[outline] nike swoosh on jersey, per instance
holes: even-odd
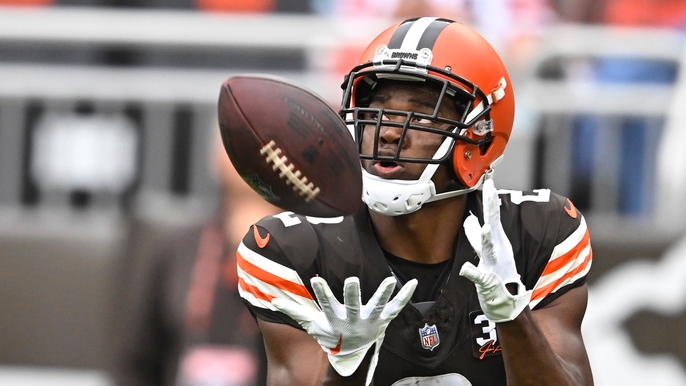
[[[260,235],[256,225],[253,225],[253,233],[257,246],[262,249],[266,247],[270,239],[271,236],[268,232],[265,238]]]
[[[592,251],[590,243],[590,235],[584,218],[582,217],[578,228],[568,237],[554,248],[551,256],[547,264],[538,281],[534,287],[530,303],[532,309],[542,300],[547,296],[552,293],[588,274],[592,261]]]
[[[339,353],[341,349],[342,341],[342,335],[340,335],[337,344],[334,348],[330,349],[330,353],[333,355],[335,355]]]
[[[575,219],[578,217],[578,213],[575,207],[569,198],[567,198],[567,202],[569,205],[569,209],[566,205],[562,207],[564,208],[564,209],[571,218]]]

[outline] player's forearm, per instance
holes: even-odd
[[[290,386],[294,385],[311,386],[320,386],[324,377],[324,364],[316,358],[307,357],[307,360],[300,361],[285,366],[271,363],[268,365],[267,386]],[[294,355],[300,355],[303,353],[295,353]]]
[[[584,377],[581,370],[566,361],[555,352],[539,327],[531,311],[527,308],[514,321],[498,324],[498,333],[508,382],[508,386],[530,385],[545,386],[592,386],[592,380]]]

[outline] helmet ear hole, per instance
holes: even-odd
[[[480,155],[481,149],[481,145],[470,144],[459,140],[455,146],[452,158],[452,166],[458,182],[469,188],[473,188],[477,183],[479,178],[477,175],[484,170],[483,159]]]

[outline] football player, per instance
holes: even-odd
[[[353,385],[592,385],[591,369],[580,330],[587,303],[586,279],[593,259],[585,219],[569,200],[543,188],[531,191],[496,190],[491,175],[509,139],[514,117],[514,96],[508,73],[494,49],[472,29],[451,20],[424,17],[400,22],[380,34],[365,51],[359,64],[346,77],[341,111],[359,147],[364,180],[363,209],[351,217],[313,218],[286,212],[262,219],[247,233],[237,251],[241,294],[262,332],[269,362],[268,383],[274,385],[348,384]]]

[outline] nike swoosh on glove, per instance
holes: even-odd
[[[312,277],[311,284],[321,308],[321,311],[305,307],[291,300],[274,298],[271,303],[278,309],[295,320],[312,336],[316,339],[322,348],[327,353],[330,364],[342,376],[351,376],[359,366],[371,346],[375,344],[375,352],[368,371],[366,384],[370,385],[378,358],[378,353],[388,325],[400,312],[410,299],[417,285],[417,279],[409,280],[393,299],[389,301],[398,281],[393,277],[389,277],[384,280],[366,305],[362,305],[359,280],[356,276],[347,278],[344,283],[344,304],[339,303],[325,280],[320,277]]]
[[[469,279],[475,284],[480,304],[485,316],[495,323],[512,321],[526,308],[530,301],[531,291],[527,291],[516,269],[512,247],[510,242],[505,233],[500,220],[500,200],[492,179],[488,175],[483,185],[483,203],[484,225],[480,226],[477,217],[471,213],[464,222],[465,233],[470,243],[480,259],[477,267],[467,261],[461,268],[460,275]],[[516,294],[511,294],[505,284],[516,283],[517,290]]]

